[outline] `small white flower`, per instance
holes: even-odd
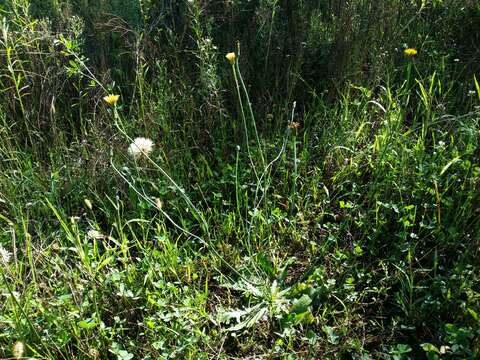
[[[11,253],[0,245],[0,262],[2,262],[6,264],[10,261],[11,255]]]
[[[148,156],[153,149],[154,144],[153,144],[152,140],[151,140],[147,138],[139,137],[134,139],[134,142],[130,145],[128,149],[128,153],[135,158],[138,158],[144,155]]]

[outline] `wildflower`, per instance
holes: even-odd
[[[295,130],[300,128],[300,123],[294,121],[292,122],[287,126],[291,129],[295,129]]]
[[[231,62],[233,63],[234,62],[236,58],[236,54],[233,52],[229,52],[231,53],[226,54],[226,58]]]
[[[12,354],[14,359],[20,359],[23,357],[25,350],[25,346],[23,342],[19,341],[16,341],[14,345],[12,350]]]
[[[4,262],[2,263],[6,264],[10,261],[11,255],[9,251],[4,248],[0,245],[0,262]]]
[[[153,143],[150,139],[142,137],[134,138],[134,142],[130,145],[128,149],[128,153],[135,158],[138,158],[143,155],[148,156],[149,154],[153,149]]]
[[[413,57],[413,56],[417,55],[418,52],[417,51],[415,48],[408,48],[404,50],[404,54],[409,57]]]
[[[105,236],[101,233],[99,231],[92,229],[90,229],[87,233],[87,237],[91,239],[103,239]]]
[[[115,95],[111,94],[104,97],[103,96],[103,100],[108,104],[113,106],[114,105],[118,102],[120,95]]]

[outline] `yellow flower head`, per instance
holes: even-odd
[[[233,52],[229,52],[231,53],[226,54],[226,58],[231,62],[234,62],[236,58],[236,54]]]
[[[414,48],[408,48],[404,50],[404,54],[407,56],[412,57],[416,55],[417,55],[417,50]]]
[[[103,99],[106,103],[110,105],[114,105],[118,102],[120,95],[116,95],[110,94],[110,95],[103,97]]]

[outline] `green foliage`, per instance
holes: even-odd
[[[9,0],[1,3],[0,77],[0,358],[16,358],[20,344],[25,344],[24,357],[60,359],[185,359],[296,358],[412,359],[475,358],[480,351],[480,263],[480,137],[479,34],[480,8],[477,1],[386,1],[382,2],[265,0],[205,1],[37,1]],[[154,150],[138,153],[131,143],[140,136],[152,139]],[[108,94],[120,94],[117,104],[107,104],[102,98]],[[416,57],[403,54],[408,46],[418,50]],[[224,54],[235,51],[237,58],[229,63]]]

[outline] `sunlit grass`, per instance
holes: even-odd
[[[115,359],[373,358],[400,359],[474,358],[480,350],[478,263],[480,247],[480,89],[473,55],[478,6],[469,4],[454,13],[443,1],[419,5],[394,1],[371,6],[353,0],[348,6],[278,1],[207,3],[193,0],[167,8],[145,2],[125,6],[119,14],[106,3],[87,9],[52,6],[47,19],[37,14],[48,11],[34,2],[10,1],[2,10],[0,49],[0,157],[0,358]]]

